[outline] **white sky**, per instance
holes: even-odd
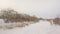
[[[0,9],[3,8],[12,8],[16,10],[21,13],[27,13],[25,14],[35,15],[39,17],[47,17],[45,18],[50,17],[54,17],[59,14],[60,14],[60,0],[0,0]]]

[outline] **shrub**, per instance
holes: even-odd
[[[56,24],[60,25],[60,18],[57,17],[53,20],[54,24]]]
[[[40,20],[37,18],[38,17],[28,15],[26,14],[20,14],[16,11],[12,9],[8,9],[4,10],[1,10],[1,14],[0,18],[4,19],[5,23],[12,22],[20,22],[29,21],[36,22]]]

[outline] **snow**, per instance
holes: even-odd
[[[5,29],[0,29],[0,34],[60,34],[60,26],[56,25],[58,26],[54,25],[51,25],[48,21],[40,21],[34,24],[31,24],[28,26],[21,28],[8,29],[4,30]]]

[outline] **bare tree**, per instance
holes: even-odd
[[[56,17],[53,21],[54,24],[60,25],[60,18],[58,17]]]
[[[6,23],[11,22],[21,22],[28,21],[32,21],[35,22],[40,20],[38,18],[34,16],[30,16],[26,14],[20,14],[16,11],[12,9],[7,9],[5,10],[1,10],[1,14],[0,18],[4,19],[4,20]]]

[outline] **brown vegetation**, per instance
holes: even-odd
[[[39,20],[40,19],[34,16],[30,16],[26,14],[20,14],[16,12],[17,11],[10,9],[6,9],[8,10],[1,10],[1,12],[0,19],[4,19],[5,23],[12,22],[22,22],[27,21],[38,22]]]
[[[21,23],[23,24],[18,24],[14,27],[24,27],[28,25],[27,23]]]
[[[11,26],[7,26],[6,24],[5,28],[8,29],[13,29],[15,27]]]
[[[60,25],[60,18],[56,17],[53,21],[54,24]]]
[[[48,21],[53,25],[54,23],[56,25],[60,25],[60,18],[57,17],[53,19],[44,19]]]

